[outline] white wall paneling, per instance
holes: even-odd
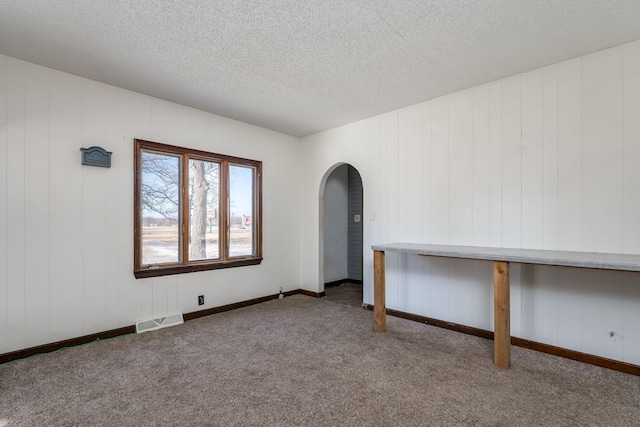
[[[82,279],[83,335],[94,333],[108,329],[107,324],[107,304],[105,304],[107,292],[106,272],[108,267],[105,263],[108,236],[106,232],[107,215],[112,213],[106,203],[106,194],[110,169],[94,167],[81,167],[81,177],[82,192],[81,196],[82,208]],[[81,141],[82,147],[97,146],[103,147],[108,151],[112,151],[107,140],[106,129],[112,129],[116,124],[107,122],[107,102],[108,87],[99,83],[88,80],[82,80],[82,106]]]
[[[25,124],[25,63],[11,58],[8,60],[6,96],[7,103],[6,122],[6,141],[7,163],[6,167],[7,185],[7,199],[13,202],[6,204],[7,214],[6,222],[7,232],[7,267],[6,271],[7,285],[8,346],[18,348],[26,346],[26,335],[25,325],[27,317],[25,311],[25,180],[24,166],[25,162],[24,130]]]
[[[50,269],[49,246],[49,228],[50,224],[49,207],[49,131],[48,110],[49,106],[47,69],[25,63],[24,112],[24,181],[25,259],[24,265],[25,277],[24,290],[26,319],[25,342],[26,346],[32,346],[47,340],[49,336],[49,310],[50,288],[49,281]]]
[[[543,342],[543,324],[544,316],[543,294],[538,288],[541,282],[540,275],[544,270],[536,265],[521,265],[521,288],[520,309],[521,313],[520,324],[521,334],[537,342]]]
[[[449,218],[449,152],[448,137],[449,127],[448,123],[449,119],[449,97],[436,98],[431,103],[431,160],[428,168],[431,172],[431,198],[430,202],[431,210],[431,236],[434,243],[448,244]]]
[[[425,174],[423,168],[423,152],[424,148],[422,143],[423,131],[422,105],[419,104],[400,110],[399,143],[400,148],[398,169],[400,174],[399,190],[401,213],[399,224],[399,241],[420,241],[424,224],[422,219],[423,205],[423,199],[421,195],[423,191],[423,183],[422,178]]]
[[[582,78],[581,57],[558,65],[557,83],[558,87],[558,143],[558,159],[557,163],[558,171],[558,249],[580,251],[582,247],[582,145]]]
[[[409,139],[411,134],[415,132],[416,124],[407,118],[407,108],[398,110],[397,115],[398,122],[396,126],[397,132],[397,166],[392,168],[393,171],[397,171],[398,177],[397,204],[393,205],[397,207],[397,213],[396,217],[397,231],[394,241],[408,238],[408,231],[410,228],[409,220],[410,202],[412,195],[407,188],[410,184],[412,172],[408,170],[408,166],[407,155],[414,150]],[[397,294],[397,300],[394,305],[398,309],[406,311],[411,299],[407,285],[413,288],[410,274],[406,274],[409,261],[409,257],[401,255],[397,257],[398,269],[398,274],[395,282],[391,286],[397,288],[389,295]]]
[[[119,306],[118,302],[119,294],[118,247],[118,238],[106,238],[105,243],[105,287],[106,325],[114,325],[119,324]],[[121,139],[119,129],[118,104],[118,91],[115,87],[107,86],[105,94],[105,135],[104,148],[112,152],[112,169],[116,170],[113,164],[114,160],[120,162],[119,156],[114,157],[115,152],[120,154],[119,146]],[[119,202],[119,184],[117,180],[112,181],[105,175],[105,205],[107,209],[105,219],[105,236],[118,236],[118,210],[123,208]]]
[[[7,352],[131,325],[141,318],[177,310],[187,312],[277,293],[279,287],[288,290],[299,288],[299,221],[296,200],[298,182],[293,164],[297,163],[298,139],[7,57],[0,56],[0,270],[0,353]],[[264,161],[264,262],[259,266],[136,280],[133,273],[133,138],[147,139]],[[80,165],[80,148],[97,145],[113,152],[111,169]],[[197,295],[206,294],[206,306],[197,307]]]
[[[582,287],[583,296],[582,301],[582,351],[589,354],[593,354],[615,360],[620,360],[623,356],[622,350],[623,324],[623,298],[622,287],[625,274],[621,272],[610,272],[599,270],[587,270],[582,276],[583,280]],[[603,287],[604,282],[607,286]]]
[[[7,269],[8,239],[7,210],[5,201],[0,209],[0,349],[8,347],[8,281]],[[7,186],[8,182],[7,168],[8,162],[7,129],[7,102],[0,102],[0,201],[4,201],[8,200],[8,190]],[[0,56],[0,99],[7,99],[7,92],[8,66],[9,58],[4,56]]]
[[[469,242],[473,235],[473,115],[473,98],[471,90],[466,90],[449,96],[448,143],[448,201],[448,244],[464,244]]]
[[[501,200],[501,244],[505,247],[521,247],[523,230],[522,223],[522,186],[523,176],[522,153],[522,76],[518,75],[503,80],[501,87],[501,137],[502,149],[501,156],[502,180],[501,187],[502,191]],[[519,301],[521,292],[520,281],[520,267],[517,263],[510,266],[510,294],[513,301]],[[521,307],[519,303],[511,304],[511,333],[516,336],[520,336],[521,322]]]
[[[453,259],[448,260],[449,268],[448,287],[449,289],[447,302],[449,315],[447,318],[456,323],[464,325],[473,324],[476,312],[483,309],[474,303],[474,286],[476,286],[473,270],[474,263],[465,262],[465,260]]]
[[[559,315],[558,306],[558,273],[559,269],[547,266],[538,266],[539,273],[535,285],[538,285],[538,292],[542,298],[537,299],[537,304],[541,305],[540,309],[542,336],[540,342],[556,346],[558,345],[558,327],[557,327]]]
[[[400,171],[399,168],[399,111],[394,111],[383,115],[383,121],[385,133],[383,134],[386,141],[386,157],[384,155],[386,175],[385,185],[387,189],[386,194],[383,200],[383,214],[382,221],[384,232],[384,238],[388,241],[397,241],[399,237],[400,217],[399,180]],[[393,254],[389,259],[390,263],[396,267],[391,269],[390,279],[386,287],[389,306],[397,308],[401,307],[399,301],[401,297],[400,292],[404,293],[407,289],[402,289],[399,285],[401,271],[398,267],[399,256]]]
[[[557,290],[558,294],[557,301],[558,306],[557,311],[558,313],[556,326],[559,346],[578,351],[582,351],[582,330],[583,308],[582,302],[583,296],[583,292],[582,285],[584,281],[582,276],[587,273],[585,271],[559,267],[557,273]]]
[[[418,241],[422,242],[427,241],[432,241],[433,225],[433,183],[432,179],[433,175],[432,164],[433,155],[432,148],[432,130],[433,124],[432,107],[433,103],[429,101],[421,104],[422,118],[421,140],[418,142],[422,149],[421,165],[417,167],[421,173],[418,179],[421,185],[420,192],[415,195],[421,202],[421,211],[419,216],[415,221],[421,223],[420,226],[422,231],[417,237]],[[425,257],[418,257],[419,266],[413,266],[412,272],[420,276],[421,295],[422,299],[420,303],[422,310],[415,313],[429,313],[433,312],[432,274],[431,270],[432,266]]]
[[[386,209],[385,218],[387,226],[386,229],[386,240],[396,241],[399,237],[400,221],[399,177],[400,173],[399,166],[399,113],[395,111],[384,115],[386,124],[386,153],[385,160],[387,164],[386,169],[387,174],[386,183],[388,190],[384,204]]]
[[[421,173],[418,180],[421,184],[421,191],[414,196],[421,200],[421,211],[418,219],[422,232],[418,237],[422,241],[432,241],[433,219],[432,198],[433,190],[433,183],[432,178],[433,174],[432,161],[433,157],[432,146],[432,102],[426,102],[421,104],[422,110],[422,123],[421,140],[418,142],[422,149],[421,163],[418,167]]]
[[[554,250],[558,248],[558,129],[558,65],[552,65],[542,69],[542,172],[543,185],[542,190],[542,209],[543,221],[542,248]]]
[[[379,153],[377,158],[378,162],[378,167],[374,174],[375,179],[373,185],[376,186],[377,199],[376,210],[376,221],[377,237],[376,241],[389,241],[388,231],[388,218],[387,213],[389,209],[398,207],[389,207],[388,198],[389,191],[396,191],[397,189],[387,184],[388,180],[388,172],[389,164],[387,148],[387,141],[388,137],[387,132],[388,127],[386,114],[378,117],[378,134],[376,139],[377,143],[377,149]]]
[[[522,298],[523,293],[522,284],[522,279],[521,274],[523,265],[515,263],[511,263],[509,272],[510,276],[510,281],[511,313],[511,335],[520,337],[527,336],[522,334],[523,315],[522,306],[523,303]]]
[[[640,329],[636,326],[640,324],[640,286],[638,286],[638,278],[636,274],[630,273],[624,273],[622,280],[622,332],[615,337],[621,341],[623,358],[626,361],[633,364],[640,365]]]
[[[450,260],[446,258],[427,257],[430,266],[431,280],[431,309],[432,317],[439,319],[447,319],[451,318],[449,310],[450,308],[449,301],[449,282]]]
[[[448,240],[450,244],[469,244],[473,236],[473,94],[472,90],[466,90],[450,96],[448,120],[448,203]],[[447,303],[450,319],[456,323],[465,324],[473,323],[474,312],[473,303],[473,263],[468,263],[453,259],[448,261],[449,267]],[[440,285],[436,281],[435,288]]]
[[[431,237],[435,243],[448,243],[449,237],[449,133],[449,97],[442,97],[431,101],[431,156],[429,168],[431,172],[431,190],[430,194],[431,220]],[[449,318],[449,259],[428,259],[428,263],[431,276],[430,306],[435,318]]]
[[[411,198],[411,194],[408,187],[410,186],[408,175],[408,156],[414,149],[409,140],[409,134],[413,132],[415,128],[415,124],[410,121],[407,116],[407,108],[398,110],[398,132],[397,139],[398,161],[397,165],[398,177],[398,187],[397,191],[398,195],[398,239],[408,239],[408,226],[409,205]]]
[[[543,89],[543,70],[539,69],[522,75],[521,81],[522,105],[521,143],[522,149],[521,155],[522,171],[522,247],[542,247],[543,235]]]
[[[622,220],[623,226],[622,244],[624,253],[640,253],[640,208],[640,201],[638,197],[640,178],[640,127],[640,74],[640,41],[622,47],[623,65],[622,73],[623,91],[623,181],[622,186],[623,216]]]
[[[473,245],[484,246],[490,246],[490,197],[486,196],[490,194],[491,166],[491,140],[490,117],[490,85],[486,85],[473,88],[473,112],[472,125],[473,131],[471,149],[473,154],[472,199],[473,203],[472,210],[472,225]]]
[[[502,235],[501,239],[503,247],[520,247],[522,242],[522,114],[521,84],[522,76],[519,75],[502,80],[502,130],[501,134],[502,140],[502,155],[501,159],[502,175]]]
[[[371,193],[380,214],[364,231],[369,243],[388,243],[396,241],[607,252],[640,253],[640,190],[640,125],[636,117],[640,115],[640,41],[458,92],[341,128],[341,134],[351,130],[353,138],[374,141],[358,154],[344,147],[350,142],[336,139],[334,131],[320,133],[301,140],[301,157],[306,160],[304,171],[325,170],[330,162],[340,161],[345,154],[371,166],[362,178],[372,186]],[[636,291],[639,274],[511,264],[511,288],[512,334],[522,338],[638,364],[637,314],[640,310],[640,292]],[[388,256],[387,293],[388,307],[462,324],[492,330],[492,271],[490,263],[423,257]],[[372,275],[365,271],[365,298],[371,298]],[[365,268],[371,269],[371,252],[365,245]],[[310,232],[302,244],[314,246],[314,237]],[[421,225],[413,225],[414,211],[420,212]],[[308,175],[306,182],[319,182],[319,176]],[[303,281],[308,272],[301,270]]]
[[[490,83],[490,98],[489,111],[490,125],[489,129],[490,135],[490,188],[489,193],[490,215],[490,246],[498,247],[502,246],[502,112],[502,81]]]
[[[79,149],[84,146],[82,139],[82,80],[64,73],[49,71],[50,191],[50,290],[51,334],[50,341],[58,341],[83,335],[85,329],[83,323],[84,308],[83,303],[83,206],[82,197],[83,193],[82,170],[79,158]]]
[[[424,312],[423,304],[425,288],[423,281],[424,277],[422,257],[413,255],[415,256],[405,256],[405,263],[406,279],[403,285],[405,290],[404,294],[404,301],[402,301],[402,306],[405,307],[408,312],[416,313],[420,313]]]
[[[622,249],[622,172],[623,168],[622,87],[622,48],[618,47],[584,57],[582,61],[583,124],[582,147],[583,172],[582,177],[583,198],[582,251],[597,251],[619,253]]]
[[[399,164],[398,168],[400,176],[399,185],[399,205],[400,209],[399,232],[398,241],[420,241],[424,222],[421,215],[423,211],[423,200],[421,196],[423,189],[422,177],[424,173],[422,166],[424,148],[422,144],[423,130],[423,112],[422,105],[418,104],[399,110]],[[422,312],[423,283],[422,264],[419,257],[412,257],[400,256],[401,268],[408,273],[401,275],[399,287],[400,295],[399,306],[409,308],[414,312]]]
[[[474,271],[472,272],[473,282],[471,287],[472,299],[474,310],[473,318],[471,324],[479,328],[492,331],[494,328],[494,318],[493,277],[493,262],[475,260],[470,262]]]

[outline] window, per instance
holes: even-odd
[[[134,274],[138,278],[259,264],[262,260],[261,247],[261,162],[194,150],[135,139],[135,163]]]

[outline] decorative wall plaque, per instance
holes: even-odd
[[[112,152],[109,152],[100,147],[94,146],[87,148],[81,148],[80,150],[82,153],[82,165],[96,166],[110,168],[111,164],[111,156]]]

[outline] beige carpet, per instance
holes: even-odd
[[[298,295],[192,321],[184,325],[141,335],[130,335],[0,365],[0,427],[73,425],[136,426],[156,425],[177,426],[315,425],[414,426],[501,425],[505,426],[564,425],[640,426],[640,378],[520,348],[513,348],[513,368],[501,371],[493,366],[491,341],[396,318],[388,318],[388,334],[373,333],[371,311]]]

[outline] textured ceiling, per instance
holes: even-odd
[[[640,0],[314,0],[208,0],[0,0],[0,53],[296,136],[307,135],[469,87],[634,40],[640,39]]]

